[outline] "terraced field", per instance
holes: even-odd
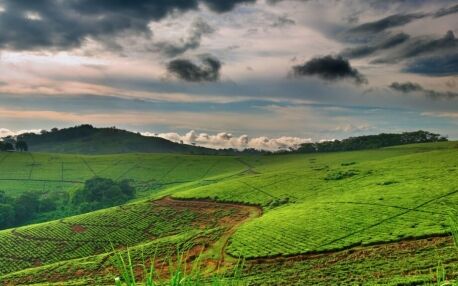
[[[458,204],[458,150],[455,143],[446,143],[392,148],[374,151],[355,152],[315,155],[296,155],[268,158],[244,158],[248,164],[253,166],[257,174],[222,182],[209,186],[203,186],[191,189],[175,194],[176,197],[199,197],[262,205],[267,210],[262,217],[244,225],[235,233],[228,248],[229,254],[251,258],[343,249],[356,245],[366,245],[428,235],[445,234],[448,230],[447,220],[449,209]]]
[[[117,180],[128,179],[132,180],[139,191],[139,195],[150,195],[153,191],[162,189],[167,186],[192,182],[203,181],[224,174],[238,173],[246,167],[236,159],[229,157],[172,155],[166,154],[131,154],[100,156],[87,156],[56,154],[28,153],[0,153],[0,189],[13,196],[17,196],[20,192],[27,191],[53,192],[70,191],[82,186],[85,180],[97,176]]]
[[[194,251],[203,251],[210,268],[222,263],[228,268],[239,256],[248,259],[242,278],[246,283],[256,285],[270,284],[329,285],[339,281],[354,283],[419,284],[433,281],[438,261],[444,264],[450,277],[458,276],[458,255],[449,236],[449,212],[458,205],[458,142],[444,142],[387,148],[378,150],[323,154],[227,157],[135,154],[130,155],[84,156],[44,154],[0,154],[0,188],[13,195],[29,188],[16,182],[28,183],[31,189],[39,191],[71,191],[80,186],[83,181],[96,175],[116,179],[132,178],[139,191],[138,198],[131,204],[65,219],[0,232],[0,270],[7,285],[15,285],[50,282],[72,285],[109,285],[113,275],[108,248],[110,241],[117,247],[124,245],[145,249],[149,254],[158,247],[169,254],[177,244]],[[243,205],[256,205],[262,208],[262,215],[256,208]]]
[[[148,256],[164,256],[175,255],[178,246],[181,251],[188,251],[197,248],[208,248],[220,239],[227,240],[224,236],[226,232],[231,231],[232,227],[253,216],[259,215],[257,208],[228,204],[172,200],[166,197],[160,200],[148,201],[109,209],[42,224],[14,229],[0,232],[0,272],[6,274],[32,267],[32,271],[20,272],[16,274],[4,275],[0,281],[6,284],[13,283],[27,283],[40,281],[47,282],[54,279],[60,281],[65,274],[71,275],[65,279],[72,279],[76,268],[83,271],[103,269],[110,266],[111,260],[111,247],[118,248],[141,245],[142,253]],[[58,264],[69,259],[70,263]],[[112,281],[112,274],[105,280]],[[215,256],[219,259],[220,253],[216,252]],[[86,258],[82,260],[73,259]],[[52,265],[47,267],[41,265]]]

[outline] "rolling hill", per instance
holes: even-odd
[[[44,283],[59,285],[111,285],[116,272],[113,268],[110,241],[117,246],[131,246],[135,259],[143,252],[150,256],[158,248],[164,251],[159,256],[172,252],[178,244],[192,253],[203,253],[206,267],[213,272],[217,264],[229,270],[240,257],[247,259],[240,279],[244,284],[255,285],[275,284],[300,285],[361,284],[421,285],[435,282],[437,263],[442,263],[449,278],[458,277],[458,255],[450,235],[450,216],[458,203],[458,142],[440,142],[399,146],[372,150],[347,152],[254,156],[202,156],[167,154],[129,154],[90,156],[29,153],[4,153],[0,159],[2,189],[13,195],[29,189],[48,192],[71,191],[85,180],[96,175],[115,179],[130,178],[138,189],[137,198],[125,205],[44,223],[0,231],[0,272],[5,285],[30,285]]]
[[[108,154],[138,152],[145,153],[169,153],[192,154],[216,154],[217,152],[211,149],[195,146],[177,143],[158,137],[149,137],[136,133],[114,128],[96,128],[90,125],[82,125],[74,127],[36,134],[30,133],[20,135],[17,139],[26,141],[30,151],[35,152],[87,154]]]

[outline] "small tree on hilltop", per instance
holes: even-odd
[[[5,143],[3,148],[5,149],[2,151],[14,151],[14,149],[13,144],[9,143]]]
[[[15,145],[16,149],[17,150],[23,152],[25,151],[26,153],[28,150],[28,146],[26,142],[21,140],[22,141],[17,141]]]

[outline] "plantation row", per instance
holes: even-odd
[[[268,261],[259,260],[255,263],[248,263],[241,279],[248,285],[376,285],[437,285],[437,275],[444,275],[448,280],[458,276],[458,271],[456,264],[458,257],[458,252],[454,246],[451,238],[435,238],[365,247],[325,254],[296,257],[290,259],[284,258]]]
[[[194,201],[198,199],[255,204],[263,207],[263,215],[239,226],[227,243],[221,243],[219,253],[225,250],[234,257],[257,258],[267,256],[294,255],[324,251],[345,249],[359,245],[368,245],[424,236],[445,235],[449,232],[448,217],[450,207],[458,205],[458,149],[455,142],[441,143],[396,147],[377,150],[324,154],[302,154],[275,156],[220,157],[165,155],[140,155],[86,156],[30,154],[10,154],[0,162],[0,168],[4,168],[9,156],[19,156],[23,166],[34,164],[21,173],[26,183],[43,184],[27,178],[39,179],[40,169],[47,160],[56,167],[64,162],[64,178],[68,180],[66,168],[83,169],[72,177],[76,180],[91,178],[96,175],[116,180],[133,179],[132,183],[143,191],[136,198],[169,195],[192,200],[182,202],[165,198],[156,202],[146,201],[82,215],[44,224],[0,232],[0,272],[9,272],[65,260],[104,253],[112,240],[115,246],[128,245],[140,246],[145,243],[176,237],[182,244],[189,240],[193,246],[203,241],[208,246],[226,231],[228,226],[244,220],[247,215],[234,206],[220,207],[213,203]],[[78,183],[66,183],[66,191],[79,189]],[[92,262],[88,262],[88,268],[95,267]],[[336,271],[349,271],[344,267]],[[23,191],[19,188],[12,192]]]
[[[86,180],[96,176],[117,180],[128,179],[141,184],[145,184],[149,187],[156,185],[190,182],[220,175],[225,173],[241,171],[245,168],[243,164],[231,157],[189,156],[167,155],[148,154],[144,155],[136,154],[101,156],[89,156],[24,153],[2,153],[0,159],[0,189],[14,196],[23,191],[32,191],[47,192],[69,190],[79,187]]]
[[[447,233],[448,225],[437,222],[447,222],[448,214],[436,214],[422,213],[394,208],[386,208],[381,206],[361,205],[355,206],[350,204],[340,205],[338,209],[329,205],[315,207],[308,204],[302,204],[289,209],[285,207],[282,211],[268,212],[264,218],[248,223],[240,228],[234,235],[228,248],[228,252],[234,256],[240,256],[252,258],[261,256],[284,255],[290,255],[302,253],[343,249],[355,245],[366,245],[383,242],[394,241],[406,238],[426,235]]]
[[[196,234],[204,230],[213,229],[224,227],[219,221],[232,215],[238,221],[247,215],[241,210],[236,208],[214,205],[198,205],[178,203],[174,201],[148,201],[104,210],[57,221],[4,231],[0,231],[0,273],[7,273],[45,264],[103,253],[109,250],[111,243],[114,247],[130,245],[135,245],[152,240],[178,234]]]
[[[249,176],[238,177],[211,185],[192,188],[173,195],[179,198],[209,198],[224,201],[264,205],[265,215],[240,227],[231,238],[228,250],[231,255],[251,258],[276,255],[286,255],[347,248],[356,245],[395,241],[406,238],[449,233],[448,218],[449,210],[458,204],[458,149],[455,142],[406,146],[376,150],[316,155],[306,155],[251,158],[244,158],[255,173]]]
[[[0,282],[7,284],[20,285],[28,285],[34,283],[44,283],[49,286],[53,281],[58,285],[91,285],[112,285],[114,273],[105,270],[112,268],[116,262],[111,249],[109,248],[106,253],[101,254],[78,259],[74,259],[31,268],[23,271],[7,274],[0,278]],[[206,230],[195,230],[187,232],[156,239],[138,246],[129,248],[132,260],[140,262],[146,259],[155,258],[160,267],[168,265],[167,259],[177,254],[178,249],[182,252],[192,251],[192,249],[202,247],[202,245],[210,243],[220,237],[223,231],[219,228]],[[117,251],[125,252],[124,248]]]
[[[246,261],[238,279],[239,285],[302,285],[307,284],[320,285],[339,284],[402,285],[406,284],[421,285],[434,285],[437,274],[445,273],[448,278],[456,277],[458,273],[455,262],[458,258],[458,253],[450,237],[437,237],[411,241],[364,247],[359,247],[348,250],[324,254],[306,255],[289,258],[279,258],[272,260],[259,259],[255,261]],[[112,285],[114,272],[105,271],[112,268],[115,261],[111,254],[102,254],[81,259],[62,262],[5,275],[1,281],[7,284],[20,285],[28,285],[41,282],[47,285],[89,285]],[[194,237],[181,234],[152,241],[141,246],[130,249],[133,261],[143,261],[142,257],[162,257],[175,254],[177,245],[185,251],[202,244]],[[201,234],[205,241],[212,241],[211,236],[218,233],[209,231]],[[156,266],[159,268],[165,264],[161,261],[157,261]]]

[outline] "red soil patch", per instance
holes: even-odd
[[[72,225],[71,228],[74,233],[84,233],[86,231],[86,227],[85,227],[81,225],[75,224],[77,225]]]
[[[33,267],[38,267],[42,265],[42,262],[39,260],[35,260],[33,264],[35,266]]]

